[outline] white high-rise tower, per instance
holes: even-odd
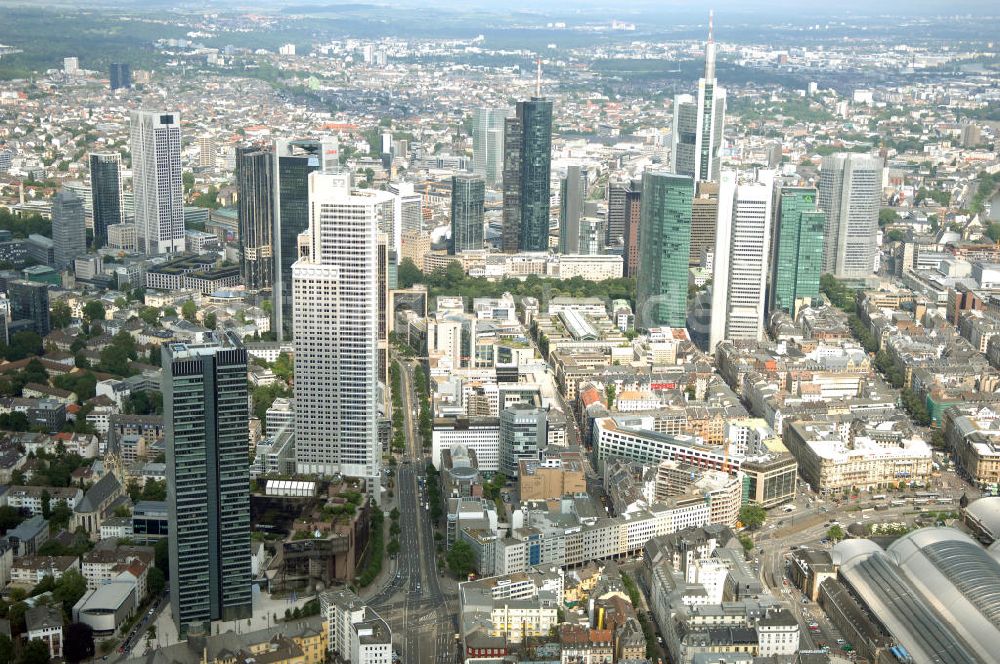
[[[708,39],[705,52],[705,73],[698,83],[697,97],[685,94],[675,96],[672,131],[671,170],[677,174],[693,176],[696,181],[719,181],[722,142],[726,103],[726,90],[718,86],[715,73],[716,49],[713,33],[713,15],[710,11]]]
[[[504,125],[505,119],[511,115],[511,110],[503,108],[477,108],[473,113],[472,135],[473,141],[473,173],[484,177],[488,186],[496,186],[502,176],[503,165]]]
[[[823,273],[833,273],[837,278],[865,278],[874,272],[878,253],[877,237],[882,181],[882,161],[878,157],[852,153],[843,153],[824,157],[821,166],[819,189],[819,207],[826,215],[824,246]]]
[[[185,245],[185,231],[183,213],[183,189],[181,167],[181,138],[179,113],[159,111],[132,111],[131,116],[131,147],[136,231],[140,250],[149,255],[183,252]]]
[[[393,203],[387,192],[352,189],[350,173],[312,172],[308,178],[309,228],[298,237],[299,260],[292,266],[293,324],[296,363],[295,396],[296,465],[298,473],[330,476],[336,473],[368,479],[375,499],[379,498],[380,448],[377,432],[378,404],[378,373],[377,346],[378,324],[378,238],[380,217]]]
[[[759,171],[756,181],[737,183],[736,174],[728,171],[721,175],[712,288],[712,314],[709,352],[713,352],[717,344],[723,340],[761,340],[763,336],[764,312],[767,277],[774,182],[773,171]]]

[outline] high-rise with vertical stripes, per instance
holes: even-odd
[[[381,452],[378,437],[378,241],[380,216],[392,203],[391,193],[364,189],[352,189],[350,173],[313,172],[308,177],[309,228],[298,237],[299,258],[292,267],[293,323],[296,368],[294,389],[295,403],[296,465],[298,473],[331,476],[338,473],[367,479],[373,496],[378,500]]]
[[[217,336],[211,335],[201,343],[173,343],[163,345],[161,384],[166,432],[167,502],[169,524],[170,598],[173,617],[181,636],[193,630],[208,634],[211,621],[246,619],[252,615],[251,588],[247,353],[238,337],[232,332]]]
[[[512,112],[506,108],[478,108],[473,111],[472,133],[473,145],[473,173],[482,176],[488,186],[493,187],[502,179],[503,167],[504,121]]]
[[[856,279],[870,276],[874,270],[877,252],[878,217],[881,199],[882,161],[877,157],[854,153],[842,153],[824,157],[821,165],[819,189],[819,206],[825,215],[823,272],[832,274],[838,278]]]
[[[179,253],[185,249],[185,231],[183,211],[183,190],[181,166],[181,140],[180,117],[177,112],[161,111],[132,111],[131,116],[131,145],[135,215],[139,249],[148,255]]]
[[[696,181],[718,181],[720,172],[722,143],[726,104],[726,90],[718,85],[716,77],[716,48],[712,27],[713,16],[710,12],[708,41],[706,45],[704,77],[699,78],[697,96],[685,94],[675,96],[672,131],[671,169],[674,173],[693,176]]]

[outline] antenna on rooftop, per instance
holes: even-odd
[[[536,60],[537,69],[536,72],[536,90],[535,97],[541,97],[541,59],[539,56]]]

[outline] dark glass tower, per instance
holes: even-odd
[[[523,137],[522,124],[519,116],[504,119],[503,187],[503,209],[501,243],[503,252],[516,253],[520,246],[521,206],[521,182]]]
[[[211,621],[249,618],[252,614],[251,587],[248,428],[247,352],[237,337],[231,333],[202,344],[171,343],[164,348],[162,386],[167,447],[166,452],[168,492],[170,587],[173,617],[182,637],[193,628],[207,632]]]
[[[86,233],[84,208],[82,199],[75,193],[68,189],[61,189],[54,198],[52,208],[52,228],[54,255],[54,267],[59,270],[64,270],[70,267],[76,257],[86,253]]]
[[[479,175],[453,175],[452,182],[451,215],[451,240],[448,252],[453,255],[465,251],[482,249],[484,245],[484,217],[485,179]]]
[[[534,96],[530,101],[518,102],[517,115],[521,122],[523,135],[521,187],[520,251],[547,251],[549,247],[550,182],[552,117],[552,102]]]
[[[43,338],[51,331],[49,306],[48,285],[43,283],[39,283],[22,280],[9,281],[7,287],[10,310],[11,327],[22,327],[12,325],[20,321],[31,322],[30,328]]]
[[[109,226],[125,223],[121,171],[121,156],[117,153],[94,153],[90,155],[91,187],[94,235],[94,247],[99,249],[107,246],[107,230]]]
[[[690,250],[692,203],[695,182],[692,177],[666,173],[645,171],[642,186],[639,249],[640,262],[637,277],[637,326],[645,329],[661,326],[684,328],[686,324],[686,310],[688,275],[688,259]]]
[[[312,171],[336,168],[339,164],[337,143],[332,139],[315,140],[275,141],[274,164],[276,174],[272,177],[274,189],[274,224],[272,234],[274,261],[273,309],[275,318],[272,326],[279,341],[290,339],[292,335],[292,266],[298,259],[297,236],[308,228],[309,215],[308,196],[308,176]]]
[[[273,284],[274,261],[272,253],[272,234],[274,225],[273,184],[273,153],[269,146],[250,145],[237,148],[235,174],[238,193],[238,222],[241,276],[246,289],[252,292],[269,291]]]
[[[109,70],[110,90],[125,89],[130,89],[132,85],[130,64],[125,63],[112,63]]]
[[[817,189],[808,187],[789,187],[780,189],[774,234],[771,287],[769,310],[774,311],[780,309],[794,315],[797,301],[805,299],[818,299],[820,278],[823,260],[825,214],[817,209]]]

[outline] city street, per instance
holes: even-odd
[[[404,662],[447,664],[455,662],[454,634],[456,630],[453,593],[445,595],[439,582],[433,525],[426,507],[426,493],[421,484],[425,474],[424,467],[426,460],[420,444],[415,414],[418,402],[413,389],[413,362],[401,362],[402,398],[406,452],[397,473],[397,491],[401,530],[400,541],[402,545],[396,561],[396,570],[384,586],[366,601],[392,626],[395,647]]]

